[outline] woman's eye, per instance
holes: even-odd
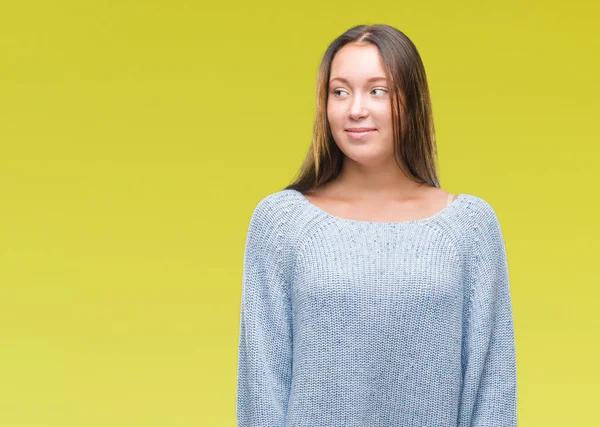
[[[333,94],[339,97],[340,96],[340,92],[345,92],[345,91],[340,89],[336,89],[332,91]],[[384,93],[388,92],[387,91],[386,89],[378,88],[374,89],[373,88],[372,92],[375,91],[381,91]]]

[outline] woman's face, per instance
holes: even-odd
[[[358,162],[376,164],[388,159],[393,154],[393,140],[392,119],[389,89],[380,53],[376,46],[370,43],[361,45],[350,43],[341,48],[336,54],[332,62],[330,76],[327,106],[327,117],[335,142],[345,155]]]

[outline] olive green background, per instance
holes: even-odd
[[[515,319],[518,366],[519,426],[599,426],[599,319],[598,126],[600,86],[598,4],[588,1],[417,2],[305,1],[298,5],[285,2],[101,1],[6,1],[0,16],[0,427],[135,427],[234,426],[240,298],[244,242],[250,215],[260,199],[290,183],[309,147],[315,108],[315,87],[318,62],[327,45],[346,29],[357,24],[389,23],[406,33],[418,47],[427,70],[434,111],[442,188],[455,193],[470,193],[486,199],[498,213],[506,241]]]

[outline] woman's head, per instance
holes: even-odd
[[[416,47],[402,32],[388,25],[359,25],[348,30],[333,41],[326,50],[319,68],[317,86],[317,104],[311,149],[295,182],[287,187],[302,191],[312,189],[334,178],[340,173],[345,156],[365,165],[378,165],[391,158],[408,177],[416,182],[425,183],[439,187],[436,170],[437,152],[429,92],[424,67]],[[348,133],[347,129],[364,127],[375,129],[363,135]]]
[[[389,160],[393,153],[393,125],[388,80],[378,48],[373,44],[350,42],[339,49],[333,58],[329,68],[328,91],[326,102],[326,110],[327,124],[337,147],[348,157],[361,164],[376,166]],[[364,133],[356,132],[364,129],[370,129]]]

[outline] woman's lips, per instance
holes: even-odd
[[[376,130],[374,129],[370,129],[368,130],[357,131],[351,130],[344,130],[351,139],[363,139],[368,136],[373,132]]]

